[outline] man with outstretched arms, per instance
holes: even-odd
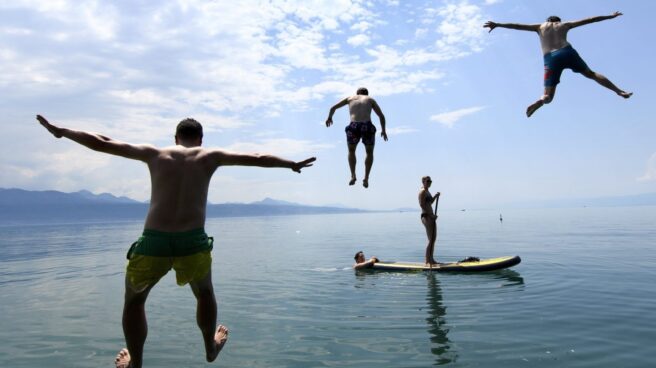
[[[491,31],[498,27],[511,29],[537,32],[540,38],[545,70],[544,79],[544,95],[526,109],[526,114],[529,118],[540,107],[551,102],[555,94],[556,87],[559,82],[562,71],[567,68],[582,74],[586,77],[594,80],[603,86],[613,91],[618,95],[624,98],[630,98],[632,93],[623,91],[616,86],[602,74],[592,71],[567,40],[567,34],[569,30],[583,25],[615,18],[623,14],[615,11],[612,15],[591,17],[577,21],[567,22],[562,22],[558,16],[550,16],[545,23],[537,24],[498,23],[489,21],[483,25]]]
[[[228,329],[222,325],[217,326],[217,307],[211,277],[211,253],[213,239],[204,232],[208,189],[212,175],[218,167],[231,165],[287,168],[300,173],[302,168],[312,166],[313,158],[295,162],[268,155],[234,153],[218,149],[201,147],[203,134],[202,127],[195,119],[185,119],[177,125],[174,146],[159,148],[147,144],[136,145],[118,141],[98,134],[62,128],[49,123],[44,117],[37,115],[39,123],[57,138],[65,137],[93,150],[141,161],[147,164],[151,179],[151,199],[143,234],[131,247],[127,256],[129,260],[126,272],[125,298],[122,322],[127,348],[120,351],[115,360],[116,367],[125,368],[130,367],[137,368],[142,366],[142,354],[147,332],[147,326],[144,305],[149,292],[156,283],[172,268],[176,271],[176,281],[181,286],[189,283],[197,301],[197,323],[202,333],[208,362],[215,360],[228,339]]]
[[[373,154],[374,150],[376,128],[371,121],[371,111],[373,110],[379,118],[381,127],[381,137],[387,142],[386,124],[385,117],[376,101],[372,98],[368,96],[368,90],[363,87],[357,90],[355,95],[346,98],[331,107],[326,123],[326,127],[330,127],[333,123],[332,118],[336,110],[347,105],[349,106],[350,124],[345,129],[347,139],[348,151],[348,159],[351,175],[349,185],[354,185],[357,179],[355,174],[356,158],[355,153],[357,145],[361,139],[365,147],[366,152],[365,165],[365,176],[363,180],[363,186],[368,189],[369,183],[369,177],[374,158]]]
[[[432,180],[429,175],[422,177],[422,186],[418,194],[418,200],[421,211],[421,216],[420,214],[421,221],[424,226],[427,235],[428,241],[425,253],[425,264],[429,266],[437,265],[437,262],[434,258],[434,250],[436,239],[437,228],[436,227],[437,215],[433,212],[432,205],[440,196],[440,192],[438,192],[433,196],[429,191],[429,189],[432,184]]]

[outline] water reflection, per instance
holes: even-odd
[[[447,335],[449,330],[445,322],[446,308],[443,304],[443,298],[437,273],[431,272],[427,272],[428,288],[427,300],[428,304],[428,317],[425,319],[428,324],[428,331],[430,335],[431,347],[431,351],[436,357],[435,365],[442,365],[454,362],[457,358],[457,353],[451,349],[451,343]]]
[[[506,269],[492,272],[488,274],[500,280],[507,281],[502,286],[513,286],[515,285],[520,286],[524,286],[524,280],[522,276],[516,271],[509,269]]]
[[[453,345],[447,336],[449,329],[445,319],[447,307],[443,303],[443,298],[440,283],[440,277],[450,277],[450,275],[439,274],[435,272],[427,272],[427,290],[428,316],[426,320],[431,343],[431,351],[435,356],[435,365],[445,365],[456,361],[458,357],[457,351],[453,349]],[[524,280],[518,272],[508,269],[493,272],[478,274],[485,278],[489,277],[498,280],[504,281],[503,286],[524,286]],[[464,275],[468,277],[474,275]]]
[[[519,273],[513,270],[506,269],[497,271],[472,274],[466,273],[449,273],[449,274],[434,272],[415,273],[409,274],[405,272],[383,272],[372,270],[355,270],[356,280],[354,288],[368,289],[382,283],[386,284],[392,279],[398,287],[399,280],[411,277],[418,282],[426,277],[426,314],[425,319],[430,342],[430,351],[434,358],[433,366],[444,365],[457,362],[458,358],[457,343],[450,340],[448,335],[450,330],[446,316],[448,307],[444,304],[442,288],[443,284],[453,291],[454,303],[456,307],[472,296],[469,290],[467,295],[458,295],[464,290],[457,286],[467,282],[469,286],[475,285],[479,293],[498,293],[498,287],[510,287],[509,292],[522,291],[524,287],[524,279]],[[420,286],[412,281],[413,285]]]

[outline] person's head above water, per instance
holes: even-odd
[[[357,89],[356,94],[359,95],[368,95],[368,91],[367,88],[363,87],[361,87]]]
[[[365,262],[365,256],[363,252],[361,251],[359,251],[355,254],[354,259],[356,262],[357,263],[361,263]]]
[[[561,19],[557,16],[549,16],[546,21],[549,22],[553,22],[553,23],[557,22],[561,22]]]
[[[185,146],[200,146],[202,143],[203,134],[203,130],[202,126],[199,122],[192,118],[186,118],[180,122],[177,126],[176,130],[175,139],[176,144],[179,144]]]

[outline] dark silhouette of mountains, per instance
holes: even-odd
[[[141,202],[125,197],[118,197],[108,193],[94,194],[85,190],[72,193],[67,193],[56,191],[31,191],[20,189],[0,189],[0,222],[5,224],[36,223],[89,222],[131,220],[145,218],[148,210],[148,203]],[[359,209],[325,206],[311,206],[267,198],[261,201],[250,203],[207,204],[207,217],[273,216],[303,214],[325,214],[330,213],[337,214],[367,212]]]
[[[71,193],[67,193],[50,190],[46,191],[31,191],[20,189],[4,189],[0,188],[0,206],[5,205],[29,205],[33,204],[48,205],[77,204],[88,204],[92,203],[99,204],[138,203],[142,203],[126,197],[117,197],[108,193],[104,193],[96,195],[86,190]]]

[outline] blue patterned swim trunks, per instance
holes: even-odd
[[[560,81],[560,77],[564,69],[568,68],[577,73],[585,72],[590,69],[574,48],[570,45],[544,55],[544,68],[545,72],[544,77],[544,87],[552,87],[557,85]]]
[[[353,145],[358,144],[361,138],[364,146],[370,146],[375,144],[375,138],[376,128],[371,121],[365,121],[363,122],[351,122],[345,129],[348,144]]]

